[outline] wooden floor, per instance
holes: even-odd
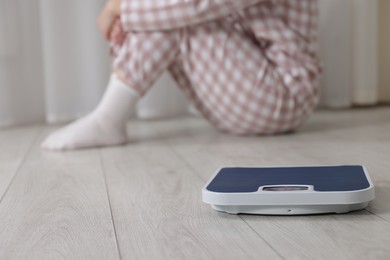
[[[0,130],[0,259],[390,259],[390,108],[348,111],[317,112],[299,132],[291,135],[268,137],[237,137],[218,133],[200,118],[185,118],[160,121],[131,122],[129,133],[133,141],[129,146],[64,153],[43,152],[39,145],[42,139],[55,128],[42,126]],[[365,210],[349,214],[287,217],[241,215],[230,215],[216,212],[201,201],[201,188],[220,166],[321,165],[366,164],[376,186],[376,200]]]

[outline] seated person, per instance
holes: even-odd
[[[145,95],[162,73],[168,70],[190,101],[211,124],[221,131],[240,135],[277,134],[292,131],[302,125],[315,108],[318,101],[318,83],[320,71],[317,49],[317,21],[318,17],[317,0],[191,0],[181,1],[159,0],[109,0],[103,10],[99,20],[99,26],[103,35],[111,44],[113,67],[112,75],[102,101],[92,113],[49,136],[42,144],[43,148],[51,150],[69,150],[126,144],[128,140],[126,127],[129,116],[140,98]]]

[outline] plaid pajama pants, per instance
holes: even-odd
[[[197,108],[205,118],[221,131],[238,134],[274,134],[287,132],[295,129],[303,123],[314,109],[318,100],[318,80],[320,73],[315,45],[316,35],[315,19],[304,20],[292,19],[289,25],[280,13],[283,6],[290,15],[291,9],[296,10],[297,16],[306,13],[315,18],[316,10],[312,4],[299,9],[287,5],[288,1],[277,1],[262,2],[223,16],[192,24],[170,28],[128,28],[126,38],[121,46],[112,46],[113,66],[133,89],[141,95],[145,94],[164,71],[168,70],[189,99]],[[302,2],[312,3],[312,0],[296,0],[297,3]],[[122,22],[127,18],[124,12]],[[294,21],[298,27],[294,30]],[[300,37],[303,33],[307,37]]]

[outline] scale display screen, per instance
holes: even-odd
[[[308,189],[308,187],[302,186],[272,186],[268,187],[263,187],[262,191],[271,191],[275,192],[286,191],[307,191]]]

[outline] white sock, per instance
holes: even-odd
[[[52,134],[42,143],[42,148],[50,150],[70,150],[108,146],[121,145],[128,142],[126,125],[130,115],[133,111],[140,96],[125,84],[112,75],[106,91],[100,103],[94,111],[88,115],[57,131]]]

